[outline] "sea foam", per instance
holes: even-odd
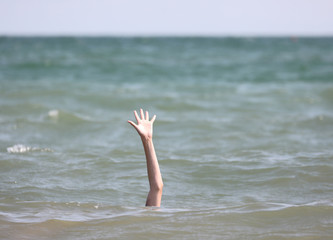
[[[40,152],[53,152],[53,150],[49,148],[41,148],[26,146],[22,144],[18,144],[7,148],[7,152],[10,153],[22,153],[35,151]]]

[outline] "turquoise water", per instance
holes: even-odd
[[[302,38],[298,39],[280,38],[11,38],[1,37],[0,43],[0,239],[331,239],[333,233],[333,38]],[[142,107],[157,115],[154,130],[155,145],[164,182],[164,191],[161,209],[144,208],[148,187],[145,162],[140,139],[126,120],[134,119],[133,111]]]

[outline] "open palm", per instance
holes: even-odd
[[[152,139],[153,133],[153,124],[155,120],[156,116],[156,115],[153,116],[151,120],[149,120],[149,115],[148,111],[144,112],[141,108],[140,110],[140,114],[141,118],[139,116],[137,112],[135,110],[134,113],[135,117],[137,121],[137,124],[132,121],[128,120],[128,121],[137,131],[139,135],[143,138]]]

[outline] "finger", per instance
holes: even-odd
[[[140,109],[141,119],[144,120],[144,114],[143,109]]]
[[[136,128],[137,125],[132,121],[128,120],[128,124],[129,122],[132,126]]]
[[[140,119],[137,112],[136,111],[135,109],[134,114],[137,121],[138,123]]]
[[[134,122],[130,120],[126,121],[134,127],[136,126],[135,122]]]
[[[146,120],[149,121],[149,115],[148,111],[144,112],[146,113]]]
[[[155,114],[152,118],[151,122],[154,123],[155,119],[156,119],[156,115]]]

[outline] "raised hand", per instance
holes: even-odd
[[[149,115],[148,111],[144,111],[146,112],[144,113],[143,109],[140,109],[140,113],[141,119],[139,116],[137,112],[138,111],[134,111],[134,114],[137,121],[137,124],[132,121],[128,120],[128,121],[137,131],[141,138],[148,139],[152,139],[153,133],[153,124],[156,118],[156,115],[153,116],[151,120],[149,120]]]
[[[155,206],[159,207],[161,203],[162,192],[163,188],[163,182],[153,142],[152,138],[153,134],[153,124],[157,115],[153,116],[151,120],[149,120],[149,115],[148,111],[144,112],[141,108],[140,110],[140,118],[136,111],[133,112],[138,123],[128,120],[128,121],[137,131],[141,138],[143,145],[146,158],[148,178],[150,187],[150,190],[148,194],[146,202],[146,206]]]

